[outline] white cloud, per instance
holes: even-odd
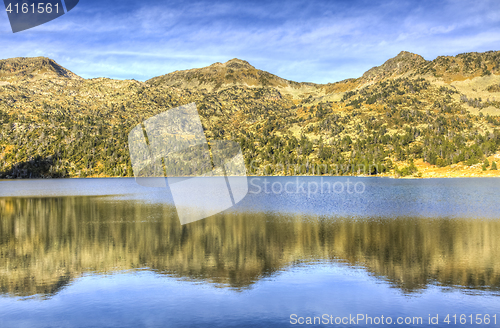
[[[237,57],[247,60],[258,68],[265,69],[286,78],[300,81],[331,82],[346,78],[359,76],[366,70],[383,62],[403,50],[419,53],[428,59],[441,55],[472,51],[497,50],[500,33],[497,27],[500,20],[500,4],[488,0],[479,4],[464,0],[443,2],[420,2],[398,1],[374,3],[353,8],[350,3],[326,2],[313,4],[305,1],[292,1],[287,5],[271,1],[259,7],[245,2],[227,3],[191,2],[184,6],[150,5],[143,1],[132,11],[119,10],[107,15],[100,8],[80,3],[78,9],[52,22],[24,32],[12,34],[8,23],[0,20],[0,57],[28,56],[43,55],[52,57],[76,73],[85,77],[101,76],[144,79],[176,70],[203,66]]]

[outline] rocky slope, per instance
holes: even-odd
[[[38,79],[57,79],[61,78],[78,79],[83,79],[70,71],[59,65],[53,60],[45,57],[27,58],[22,58],[15,58],[4,60],[0,60],[0,80],[5,82],[14,81],[16,82],[30,80],[35,78]]]
[[[127,135],[131,128],[145,119],[179,105],[196,102],[208,139],[231,139],[239,141],[243,149],[248,171],[252,174],[372,174],[406,176],[450,176],[497,175],[498,170],[492,170],[500,159],[500,118],[500,52],[470,53],[427,61],[416,54],[402,52],[380,66],[370,69],[361,77],[324,85],[289,81],[254,67],[245,61],[236,59],[202,68],[174,72],[143,82],[131,80],[83,79],[50,59],[41,57],[0,60],[0,177],[130,176],[132,172],[127,147]]]
[[[194,91],[215,92],[236,86],[240,87],[261,88],[272,88],[284,94],[290,95],[295,98],[307,93],[319,94],[320,90],[316,84],[310,83],[300,83],[284,79],[270,73],[257,69],[246,61],[235,58],[224,63],[215,63],[207,67],[173,72],[168,74],[150,79],[146,82],[151,86],[165,85],[187,90]]]

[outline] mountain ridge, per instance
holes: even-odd
[[[251,87],[276,87],[282,89],[307,89],[314,88],[317,84],[309,83],[301,83],[285,79],[271,73],[256,68],[248,62],[240,59],[235,58],[223,63],[215,63],[205,67],[174,71],[174,72],[155,77],[146,81],[148,85],[157,85],[161,84],[189,90],[200,89],[205,89],[209,92],[213,92],[234,86]]]
[[[143,82],[132,80],[116,80],[104,78],[84,79],[47,58],[17,58],[0,61],[0,177],[52,177],[133,176],[127,145],[127,135],[132,127],[168,109],[192,102],[196,103],[207,139],[236,139],[241,143],[249,174],[264,175],[315,174],[413,176],[491,176],[498,172],[491,163],[500,161],[500,51],[462,54],[453,57],[442,56],[430,61],[410,52],[402,52],[357,78],[328,84],[299,83],[287,80],[256,68],[246,61],[235,59],[201,68],[173,72]]]
[[[151,85],[164,84],[178,88],[189,89],[204,88],[211,92],[237,85],[253,87],[301,88],[299,87],[325,89],[338,84],[347,84],[354,81],[357,88],[389,78],[393,78],[411,74],[412,76],[421,75],[440,77],[448,83],[458,80],[462,80],[486,74],[500,74],[500,51],[474,52],[464,53],[453,56],[439,56],[433,60],[426,60],[420,55],[406,51],[402,51],[394,57],[390,58],[381,65],[370,68],[358,78],[350,78],[335,82],[326,83],[298,82],[282,78],[274,74],[256,68],[245,60],[234,58],[224,63],[217,62],[205,67],[178,70],[148,79],[144,82]],[[0,60],[0,81],[12,80],[16,77],[27,79],[37,77],[63,77],[75,79],[83,79],[78,75],[60,65],[52,59],[45,57],[17,57]]]
[[[82,79],[81,77],[60,65],[50,58],[44,57],[17,57],[8,59],[0,60],[0,80],[10,80],[16,77],[23,79],[29,79],[37,77],[48,78],[61,77],[73,79]]]

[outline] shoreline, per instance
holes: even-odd
[[[367,178],[390,179],[407,179],[414,180],[437,179],[452,179],[489,178],[500,178],[500,170],[497,175],[477,176],[411,176],[397,177],[393,175],[247,175],[246,178],[267,178],[274,177],[305,178],[324,177],[328,178],[332,177],[357,178]],[[83,180],[98,179],[135,179],[135,177],[100,176],[91,176],[87,177],[74,177],[54,178],[50,177],[36,178],[0,178],[0,182],[7,181],[52,180],[74,180],[79,179]],[[194,178],[197,176],[176,176],[171,178]],[[200,177],[205,178],[223,177],[221,176],[215,176],[211,177]],[[240,176],[229,176],[232,177],[242,177]],[[166,177],[157,177],[160,178],[168,178]]]

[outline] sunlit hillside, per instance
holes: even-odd
[[[256,175],[292,175],[307,174],[412,176],[417,177],[448,176],[498,176],[500,155],[500,52],[470,53],[428,61],[416,54],[403,52],[380,66],[371,69],[359,78],[322,85],[289,81],[257,69],[246,61],[235,59],[203,68],[178,71],[141,82],[133,80],[83,79],[48,58],[15,58],[0,61],[0,178],[119,176],[132,176],[127,136],[132,128],[149,117],[183,104],[196,103],[208,139],[231,139],[239,142],[243,150],[248,173]]]

